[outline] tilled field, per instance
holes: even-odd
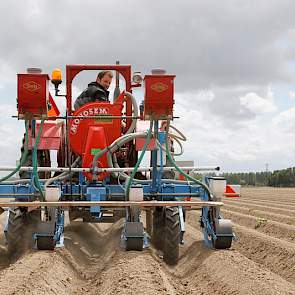
[[[0,269],[0,294],[163,294],[295,294],[295,189],[281,189],[261,188],[257,189],[243,189],[242,193],[243,197],[239,199],[224,199],[223,216],[233,220],[237,239],[230,250],[211,250],[204,247],[202,237],[198,223],[199,212],[188,212],[185,245],[181,246],[180,263],[175,267],[169,267],[162,262],[161,254],[152,248],[139,252],[124,252],[120,246],[120,238],[122,227],[122,221],[112,225],[101,225],[74,223],[66,227],[65,248],[50,252],[29,251],[16,261],[12,262],[7,256],[2,235],[0,241]]]

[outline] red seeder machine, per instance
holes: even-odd
[[[68,212],[70,221],[79,219],[85,222],[105,222],[112,223],[121,218],[125,219],[122,236],[122,240],[127,250],[142,250],[151,241],[155,247],[163,252],[164,261],[169,264],[176,264],[179,256],[179,244],[183,243],[183,235],[185,231],[185,210],[201,209],[200,223],[206,244],[217,249],[231,248],[233,237],[231,220],[223,219],[220,213],[221,199],[225,191],[226,182],[223,178],[209,177],[200,181],[185,172],[190,170],[199,171],[215,171],[220,167],[178,167],[175,161],[174,145],[179,144],[182,152],[182,141],[187,138],[172,125],[174,101],[174,76],[158,70],[142,78],[139,72],[132,75],[131,65],[115,65],[66,65],[66,95],[59,94],[59,86],[62,82],[60,70],[53,70],[52,78],[36,69],[29,69],[27,73],[18,75],[17,118],[24,121],[26,130],[23,142],[21,159],[18,167],[0,167],[2,171],[10,171],[9,175],[0,179],[0,204],[1,212],[8,211],[8,219],[5,232],[9,251],[16,252],[26,244],[30,244],[38,249],[50,250],[63,245],[64,221],[64,213]],[[81,71],[98,71],[109,70],[116,72],[117,81],[113,103],[105,102],[90,102],[73,112],[72,105],[72,82]],[[55,98],[66,99],[66,114],[61,115],[49,91],[49,80],[55,85]],[[132,93],[132,88],[144,86],[144,99],[139,109],[136,100]],[[50,150],[57,150],[57,167],[51,167]],[[150,167],[140,167],[144,154],[150,152]],[[119,74],[125,81],[125,91],[118,90],[118,78]],[[144,121],[149,122],[148,130],[140,131],[138,127]],[[20,179],[10,179],[18,171]],[[182,176],[182,180],[176,179],[175,172]]]

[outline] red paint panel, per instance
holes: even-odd
[[[157,119],[158,120],[167,118],[167,116],[173,116],[173,110],[174,100],[173,96],[174,90],[173,79],[174,81],[175,76],[169,75],[146,75],[144,79],[145,83],[145,88],[144,111],[144,116],[145,120]]]
[[[63,123],[59,124],[53,123],[44,123],[43,131],[40,140],[38,147],[38,150],[59,150],[61,144]],[[29,138],[29,148],[32,149],[32,138],[31,133],[30,131]],[[39,129],[40,123],[37,123],[36,130],[36,136],[37,136]],[[35,141],[36,140],[33,140],[33,146]]]
[[[94,156],[92,152],[93,149],[104,149],[107,145],[106,136],[104,128],[101,126],[90,126],[88,129],[85,146],[85,152],[83,153],[82,162],[82,166],[85,167],[92,167],[92,163]],[[98,160],[97,165],[99,167],[108,167],[106,154]],[[98,180],[103,180],[107,175],[107,173],[99,173],[98,176]],[[82,173],[90,180],[92,180],[92,173]]]
[[[108,146],[121,135],[121,119],[81,119],[77,118],[69,121],[70,137],[70,145],[73,152],[80,155],[84,153],[88,133],[88,129],[92,126],[96,126],[103,127],[105,132],[106,140]],[[105,115],[112,116],[121,116],[122,108],[122,104],[114,104],[102,102],[93,102],[95,103],[90,103],[83,106],[81,108],[74,112],[73,116],[80,116],[84,117],[93,116],[101,116]]]
[[[18,74],[18,88],[17,92],[18,110],[19,115],[24,115],[26,114],[38,116],[47,116],[47,111],[49,95],[48,86],[49,76],[46,74]]]
[[[240,194],[236,193],[233,188],[229,185],[226,185],[226,189],[225,194],[226,197],[233,198],[240,197]],[[227,195],[228,194],[230,195]]]
[[[144,138],[136,138],[135,142],[136,144],[136,149],[137,151],[141,151],[143,148],[146,141],[146,139]],[[155,143],[156,145],[155,139],[151,139],[151,140],[147,148],[147,150],[151,151],[152,150],[155,148]]]

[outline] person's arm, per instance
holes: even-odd
[[[102,89],[98,87],[93,86],[88,89],[89,93],[93,100],[94,101],[108,101],[108,96],[106,92]]]
[[[76,100],[74,104],[74,109],[76,110],[83,106],[84,105],[88,103],[92,102],[92,101],[91,97],[87,96],[87,93],[84,91]]]

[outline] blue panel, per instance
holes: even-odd
[[[5,194],[15,194],[19,194],[19,196],[15,196],[16,201],[19,200],[30,200],[30,197],[28,196],[23,195],[23,196],[20,194],[29,194],[33,192],[34,192],[34,190],[31,185],[27,184],[0,184],[0,194],[4,194],[3,196],[0,196],[0,200],[2,198],[6,198],[8,197],[13,198],[13,196],[5,196]]]
[[[158,135],[158,139],[161,144],[164,144],[166,139],[166,132],[159,132]]]
[[[16,186],[10,185],[0,185],[0,193],[3,194],[10,194],[15,193],[14,188]],[[2,195],[1,198],[3,198]]]
[[[116,185],[108,185],[106,186],[107,188],[108,194],[124,194],[124,190],[122,186]]]
[[[87,200],[94,201],[102,201],[106,200],[106,188],[104,187],[88,187],[87,190]],[[93,215],[97,215],[100,213],[101,209],[101,207],[99,206],[92,206],[90,207],[90,211]]]
[[[107,185],[103,186],[100,184],[88,186],[87,184],[79,185],[73,184],[71,187],[69,183],[61,187],[63,194],[71,194],[69,193],[86,195],[89,202],[91,199],[91,194],[93,200],[99,196],[99,200],[106,200],[106,195],[119,194],[124,195],[124,187],[119,185]],[[158,190],[159,193],[171,194],[180,193],[199,193],[201,198],[208,201],[208,196],[204,189],[197,185],[181,184],[176,184],[162,183]],[[0,194],[29,194],[35,191],[30,184],[22,184],[12,185],[0,184]],[[152,184],[143,184],[142,186],[144,194],[148,194],[152,193]],[[16,197],[16,200],[27,200],[28,196],[23,196],[19,195],[21,196]],[[166,200],[175,199],[175,196],[168,196],[162,198]],[[0,196],[0,199],[6,197],[8,196]],[[184,196],[180,196],[177,198],[185,198]],[[96,208],[96,212],[98,212]]]

